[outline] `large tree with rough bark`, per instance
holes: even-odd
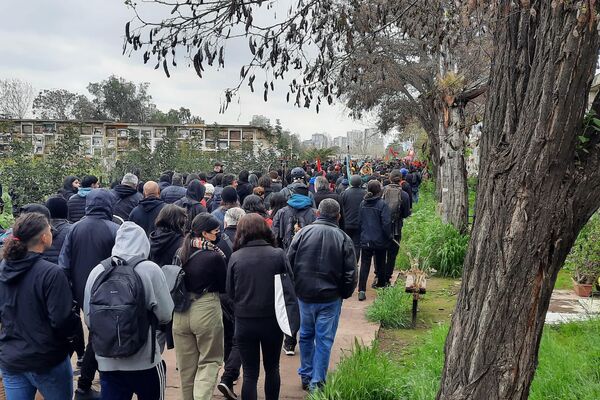
[[[225,91],[226,106],[244,82],[253,90],[259,86],[256,76],[268,76],[261,86],[266,101],[277,80],[288,78],[288,99],[299,107],[321,106],[345,94],[338,82],[360,79],[353,71],[342,68],[348,56],[378,33],[394,27],[413,37],[427,38],[431,53],[438,55],[441,98],[440,137],[449,146],[439,152],[461,153],[459,133],[464,106],[484,88],[455,85],[460,79],[452,50],[463,32],[458,26],[471,27],[476,36],[493,30],[492,65],[489,77],[483,136],[476,223],[473,229],[460,294],[446,345],[446,361],[438,399],[526,399],[534,372],[544,319],[556,277],[580,229],[600,205],[600,137],[594,119],[585,116],[587,94],[592,80],[598,52],[597,9],[596,0],[455,0],[388,1],[336,0],[300,0],[291,5],[286,17],[265,24],[264,9],[277,7],[280,2],[259,0],[201,2],[156,0],[171,11],[162,21],[148,21],[131,1],[137,17],[126,25],[125,50],[143,51],[144,63],[154,59],[167,75],[176,62],[177,51],[183,48],[199,76],[208,66],[224,66],[226,40],[245,37],[251,54],[250,61],[241,68],[239,84]],[[455,186],[452,173],[458,173],[460,160],[454,160],[441,190]]]

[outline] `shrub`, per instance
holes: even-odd
[[[411,322],[412,296],[404,292],[403,284],[378,290],[377,296],[374,302],[368,308],[366,314],[368,320],[374,322],[379,322],[384,328],[406,328],[410,326]]]
[[[595,214],[581,230],[565,262],[565,268],[571,272],[575,280],[579,283],[594,283],[600,274],[600,214]]]
[[[461,275],[463,262],[468,246],[469,236],[460,234],[453,226],[443,223],[436,212],[436,203],[433,197],[433,186],[425,185],[422,191],[419,203],[414,205],[412,216],[405,220],[402,234],[401,253],[398,264],[403,269],[410,269],[409,255],[418,259],[422,269],[435,269],[440,276],[457,278]]]

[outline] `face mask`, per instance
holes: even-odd
[[[213,241],[211,241],[211,243],[216,244],[221,240],[221,236],[222,236],[221,232],[218,232],[215,236],[215,240]]]

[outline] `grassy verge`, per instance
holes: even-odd
[[[422,268],[434,268],[439,276],[452,277],[459,277],[462,272],[462,267],[468,244],[468,235],[462,235],[450,225],[443,223],[436,212],[437,203],[434,198],[432,185],[428,183],[423,185],[420,195],[419,203],[414,204],[411,217],[405,220],[402,232],[402,240],[399,255],[396,264],[401,269],[410,269],[410,256],[418,259]]]
[[[368,308],[366,312],[367,319],[372,322],[376,322],[380,323],[382,327],[395,329],[411,327],[412,296],[406,293],[403,285],[398,284],[394,286],[378,290],[376,299]]]
[[[439,385],[444,360],[443,349],[449,325],[443,324],[435,327],[420,337],[416,345],[407,348],[399,354],[383,351],[378,342],[370,347],[356,347],[353,353],[342,360],[337,370],[329,376],[327,386],[308,397],[312,400],[402,399],[421,400],[430,400],[435,398]],[[568,399],[591,400],[600,398],[600,373],[598,369],[600,358],[600,319],[583,322],[572,323],[545,328],[539,354],[539,363],[529,396],[529,400]]]

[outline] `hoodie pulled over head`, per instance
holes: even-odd
[[[158,265],[151,261],[143,261],[134,268],[140,278],[144,287],[145,303],[148,311],[154,313],[160,324],[167,324],[171,319],[174,305],[163,273]],[[150,251],[150,244],[143,229],[134,223],[127,221],[122,224],[117,232],[114,246],[112,250],[112,257],[117,257],[126,261],[136,257],[148,258]],[[154,362],[151,362],[152,340],[151,328],[149,328],[147,341],[137,353],[129,357],[116,359],[96,356],[99,371],[138,371],[151,369],[161,362],[159,346],[155,344],[155,353]],[[105,269],[103,265],[99,264],[92,270],[86,284],[83,307],[86,324],[93,330],[94,326],[90,326],[89,313],[89,306],[91,295],[91,290],[96,280]]]

